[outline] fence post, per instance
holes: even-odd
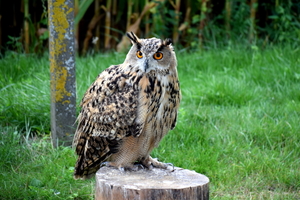
[[[51,93],[51,134],[54,147],[61,145],[69,146],[72,142],[74,129],[74,125],[76,118],[76,94],[75,71],[75,51],[74,28],[74,0],[48,0],[49,26],[49,49],[50,71],[51,77],[50,81]]]

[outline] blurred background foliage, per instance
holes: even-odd
[[[123,37],[127,31],[133,31],[141,37],[153,37],[172,38],[175,45],[182,49],[204,49],[227,46],[236,43],[251,46],[255,45],[263,47],[270,44],[289,43],[295,46],[299,46],[300,36],[300,0],[225,0],[221,1],[217,0],[126,0],[75,0],[75,14],[76,48],[81,55],[113,50],[122,51],[128,48],[128,40]],[[0,49],[2,54],[8,50],[29,53],[42,53],[48,50],[47,0],[12,0],[8,1],[0,0]]]

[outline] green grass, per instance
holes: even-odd
[[[180,109],[177,127],[164,138],[159,147],[153,151],[152,155],[165,162],[171,162],[176,166],[193,170],[206,175],[210,180],[210,199],[300,199],[300,82],[300,49],[293,49],[288,46],[274,46],[262,50],[255,48],[247,49],[242,47],[223,49],[214,49],[190,53],[177,51],[179,73],[183,98]],[[93,199],[95,180],[81,181],[72,180],[72,172],[76,158],[72,149],[68,147],[53,149],[49,137],[49,114],[50,106],[48,57],[39,58],[32,56],[10,54],[0,61],[0,191],[0,199]],[[78,104],[87,88],[94,80],[98,73],[111,64],[122,63],[126,55],[116,53],[76,59]]]

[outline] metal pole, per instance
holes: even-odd
[[[51,90],[51,134],[54,147],[61,145],[69,146],[72,142],[74,129],[74,125],[76,118],[76,94],[75,71],[75,50],[74,27],[74,0],[48,0],[49,26],[49,50],[50,68],[51,78],[50,82]]]

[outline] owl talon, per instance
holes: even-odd
[[[110,163],[107,161],[106,162],[102,162],[100,166],[100,168],[106,166],[107,167],[111,167]]]
[[[150,164],[148,167],[149,170],[153,170],[154,166],[151,162],[151,166]]]
[[[174,167],[173,163],[164,163],[169,166]]]
[[[172,171],[176,170],[175,169],[174,165],[172,164],[174,163],[165,163],[165,166],[166,164],[168,169],[168,166],[172,167]]]
[[[135,164],[134,163],[134,168],[133,169],[139,170],[140,169],[144,170],[145,169],[144,165],[143,165],[139,163]]]
[[[124,167],[120,167],[118,168],[121,172],[125,172],[125,168]]]

